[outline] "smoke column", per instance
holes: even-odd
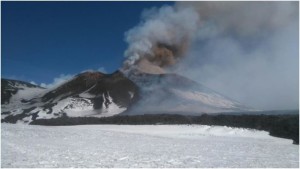
[[[155,8],[145,11],[142,15],[142,19],[139,25],[130,30],[126,34],[126,41],[128,42],[129,46],[125,53],[127,59],[124,64],[125,69],[139,64],[143,64],[143,69],[147,69],[152,73],[162,73],[164,68],[168,67],[177,63],[180,58],[184,57],[192,38],[198,30],[199,20],[199,14],[192,8],[188,7],[181,9],[169,6],[165,6],[159,9]]]
[[[299,38],[299,19],[298,2],[179,2],[172,6],[166,6],[145,10],[142,14],[140,23],[125,34],[125,39],[128,44],[128,48],[125,53],[126,59],[123,67],[124,71],[136,68],[147,73],[164,73],[168,72],[177,73],[186,76],[247,105],[260,109],[293,109],[298,108],[299,78]]]

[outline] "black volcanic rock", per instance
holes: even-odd
[[[63,95],[63,98],[60,99],[62,99],[70,96],[77,95],[85,91],[90,88],[94,85],[101,79],[105,76],[105,74],[98,72],[85,72],[75,76],[73,79],[63,84],[51,91],[45,94],[42,98],[43,101],[45,102]]]
[[[138,87],[130,80],[123,75],[119,70],[111,74],[105,74],[98,72],[88,72],[82,73],[76,76],[71,80],[65,83],[53,90],[47,93],[42,97],[43,101],[47,101],[56,99],[61,96],[60,100],[71,96],[76,97],[81,97],[78,95],[84,92],[95,96],[93,99],[96,105],[101,105],[103,101],[108,100],[106,99],[102,99],[103,94],[107,98],[108,94],[112,97],[114,102],[123,107],[127,107],[138,98]],[[127,92],[136,93],[130,99],[131,95]]]
[[[126,106],[126,107],[130,105],[134,102],[138,100],[139,94],[139,90],[136,84],[124,76],[124,74],[119,71],[116,71],[115,73],[107,75],[100,79],[95,85],[95,86],[90,89],[89,92],[90,93],[97,95],[99,95],[103,93],[109,93],[110,95],[114,100],[114,102],[121,106]],[[132,94],[127,94],[130,92]]]

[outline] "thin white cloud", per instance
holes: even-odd
[[[107,69],[106,71],[105,67],[101,67],[96,70],[103,73],[107,73]]]
[[[98,72],[105,73],[106,75],[107,71],[105,68],[106,67],[101,67],[96,70],[92,69],[88,69],[81,71],[81,73],[88,72]]]
[[[36,85],[38,84],[33,81],[31,81],[30,84]]]
[[[59,77],[54,78],[52,83],[47,84],[45,83],[41,83],[40,86],[46,88],[51,88],[56,87],[64,83],[69,80],[76,75],[69,74],[65,75],[67,74],[60,74]],[[96,70],[90,69],[89,69],[81,71],[81,73],[86,72],[96,72],[98,71],[103,73],[107,73],[106,69],[104,68],[106,67],[101,67]],[[38,85],[33,81],[29,82],[32,84]]]
[[[56,87],[57,86],[67,81],[68,80],[69,80],[75,75],[66,74],[68,75],[62,74],[59,75],[61,76],[54,78],[53,82],[49,84],[43,83],[40,84],[41,87],[50,88]]]

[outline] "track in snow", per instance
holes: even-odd
[[[277,138],[269,136],[267,132],[261,131],[232,128],[226,127],[191,125],[110,125],[57,126],[53,127],[45,126],[34,126],[18,124],[8,124],[2,123],[1,131],[2,133],[2,141],[1,146],[2,152],[1,163],[2,167],[299,167],[299,145],[292,145],[292,140]]]

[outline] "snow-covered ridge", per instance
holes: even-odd
[[[15,83],[8,81],[8,87],[12,89],[6,89],[9,90],[17,90],[17,93],[12,96],[9,101],[10,102],[19,102],[23,99],[24,100],[29,100],[39,96],[43,94],[48,91],[47,89],[33,86],[28,86],[28,85],[15,82]]]

